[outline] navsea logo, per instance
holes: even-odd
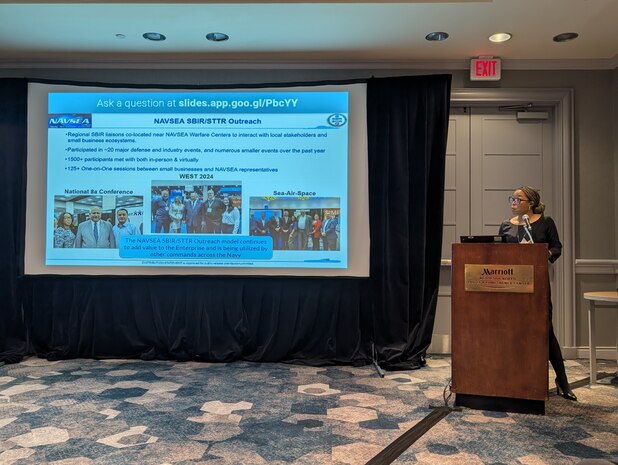
[[[338,127],[342,126],[346,124],[347,120],[346,116],[342,114],[333,114],[329,116],[327,120],[329,125],[336,127]]]
[[[92,114],[59,114],[57,115],[48,115],[48,128],[92,128]]]

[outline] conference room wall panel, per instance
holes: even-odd
[[[528,124],[525,122],[520,123],[507,116],[498,114],[491,117],[487,117],[484,123],[483,141],[483,145],[485,153],[497,156],[502,155],[538,155],[540,150],[543,136],[542,131],[542,127],[532,121]],[[517,153],[514,153],[510,147],[517,147]],[[505,112],[507,115],[513,112]]]
[[[446,160],[445,173],[445,191],[451,191],[456,189],[456,159],[453,153],[449,153],[447,148]],[[449,128],[449,133],[452,137],[454,135],[454,131],[452,129],[452,124]]]
[[[502,189],[502,186],[507,185],[510,179],[515,178],[522,180],[526,180],[525,184],[537,187],[543,185],[542,175],[543,171],[541,152],[533,154],[520,154],[488,155],[482,158],[483,172],[493,173],[486,186],[487,190]],[[502,204],[504,204],[504,199],[502,198]],[[542,197],[544,192],[541,192]]]
[[[606,291],[618,288],[618,274],[590,274],[584,273],[577,275],[576,286],[577,306],[583,310],[577,314],[576,326],[583,331],[578,331],[576,343],[577,348],[575,353],[577,358],[588,357],[587,349],[589,345],[588,324],[588,319],[587,310],[589,306],[589,302],[583,298],[583,294],[587,292]],[[614,307],[606,307],[598,306],[596,310],[596,330],[597,352],[598,357],[612,360],[616,358],[615,345],[616,347],[616,333],[618,313]],[[618,268],[618,262],[615,267]]]
[[[616,223],[616,225],[614,237],[615,241],[614,245],[615,249],[615,258],[618,258],[618,202],[616,199],[618,196],[618,68],[613,70],[611,82],[612,80],[612,125],[611,132],[613,135],[613,148],[614,180],[614,216]],[[618,290],[618,280],[616,286]]]
[[[500,86],[507,88],[572,88],[574,92],[574,176],[575,256],[579,258],[618,258],[616,254],[616,235],[618,228],[616,215],[617,179],[615,175],[614,144],[618,143],[612,130],[618,115],[612,112],[612,102],[615,98],[612,78],[615,73],[609,70],[571,70],[537,71],[512,71],[505,74]]]

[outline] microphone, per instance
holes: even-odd
[[[524,222],[524,228],[531,243],[535,243],[531,235],[531,226],[530,222],[529,217],[526,213],[521,217]]]

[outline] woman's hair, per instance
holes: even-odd
[[[175,203],[182,203],[182,199],[181,196],[177,195],[176,197],[175,195],[174,202]],[[180,202],[176,202],[177,198],[179,201]]]
[[[235,206],[233,198],[229,196],[225,196],[227,197],[223,197],[228,199],[228,204],[226,208],[227,212],[230,212],[234,210]]]
[[[541,202],[540,194],[538,190],[533,188],[529,186],[524,186],[516,189],[516,190],[520,190],[525,194],[529,201],[532,212],[538,214],[542,214],[545,209],[545,204]]]
[[[64,229],[70,229],[73,224],[74,219],[73,215],[69,212],[68,211],[64,211],[59,214],[58,219],[58,227],[62,227]],[[71,218],[71,223],[72,224],[67,227],[65,227],[64,218],[65,220],[65,215],[69,215]]]

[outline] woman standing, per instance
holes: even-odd
[[[54,248],[73,248],[76,236],[72,230],[73,218],[72,214],[68,212],[62,212],[58,218],[58,227],[54,231]]]
[[[312,234],[313,250],[318,252],[320,249],[320,244],[321,230],[322,222],[319,218],[319,214],[315,214],[314,217]]]
[[[239,230],[240,222],[240,212],[238,208],[234,205],[233,199],[228,196],[223,197],[223,202],[225,206],[222,216],[222,233],[227,234],[237,234]]]
[[[181,228],[184,215],[185,206],[183,203],[180,195],[176,195],[173,202],[169,208],[169,215],[171,219],[170,227],[174,233],[180,233]]]
[[[298,222],[296,216],[292,214],[291,221],[289,230],[288,243],[288,250],[297,250],[298,248],[296,243],[297,241]]]
[[[530,242],[547,244],[548,260],[552,263],[556,261],[561,254],[562,247],[555,223],[552,218],[544,215],[545,206],[541,201],[539,192],[534,188],[526,186],[515,190],[509,198],[511,210],[514,215],[511,219],[502,223],[499,230],[499,234],[507,236],[507,242],[526,243]],[[554,332],[552,322],[552,310],[551,293],[549,293],[548,305],[549,323],[549,359],[556,374],[555,384],[558,394],[569,400],[576,401],[577,398],[570,388],[560,347]],[[526,230],[526,220],[530,225],[529,231]]]

